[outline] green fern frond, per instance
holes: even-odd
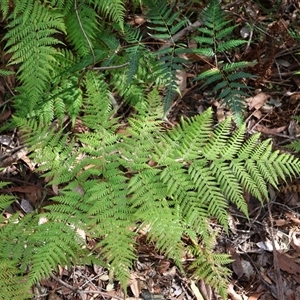
[[[7,15],[8,17],[9,7],[9,0],[4,0],[0,2],[0,10],[2,13],[3,19],[6,19]]]
[[[98,24],[97,17],[98,17],[94,9],[83,3],[82,3],[75,8],[76,14],[71,10],[67,16],[65,21],[68,41],[69,41],[76,51],[80,56],[85,56],[93,51],[93,47],[92,46],[97,34],[98,28]]]
[[[34,233],[28,237],[27,246],[32,252],[31,258],[32,258],[29,275],[29,280],[32,284],[38,282],[40,279],[48,277],[52,270],[57,270],[58,264],[69,265],[71,261],[76,262],[77,259],[82,251],[82,247],[85,243],[77,234],[75,229],[71,224],[55,221],[57,222],[45,222],[44,224],[38,225]],[[60,243],[57,243],[57,238],[59,236]]]
[[[31,159],[36,165],[36,172],[47,178],[49,185],[57,186],[58,191],[41,213],[38,209],[25,215],[15,214],[6,219],[0,218],[0,274],[0,296],[22,299],[21,291],[26,292],[33,284],[47,277],[61,265],[66,265],[96,262],[111,270],[125,287],[133,260],[137,258],[136,245],[139,229],[147,230],[146,235],[159,251],[171,258],[181,267],[181,258],[186,246],[186,237],[191,241],[194,258],[192,269],[197,279],[203,278],[225,298],[227,283],[229,256],[214,253],[216,237],[209,223],[213,217],[228,231],[228,206],[233,204],[247,216],[247,208],[243,195],[247,191],[262,201],[268,197],[268,183],[276,187],[279,180],[300,174],[300,160],[292,156],[272,150],[271,140],[261,141],[258,134],[246,139],[245,124],[233,131],[230,118],[214,128],[212,111],[208,110],[197,117],[182,121],[168,131],[163,125],[162,86],[165,93],[165,110],[177,91],[177,72],[185,62],[181,57],[187,50],[184,45],[174,43],[156,52],[146,51],[140,31],[124,24],[125,2],[120,0],[109,1],[91,0],[87,1],[51,0],[44,2],[29,0],[17,0],[11,9],[7,1],[0,4],[0,9],[7,19],[6,49],[12,54],[11,64],[21,64],[17,76],[21,84],[17,89],[14,122],[23,134]],[[244,41],[229,39],[234,27],[221,8],[218,0],[212,0],[202,16],[203,24],[198,30],[199,53],[216,58],[214,67],[198,77],[206,86],[214,84],[213,90],[237,115],[241,113],[246,90],[242,80],[252,76],[244,71],[249,62],[223,62],[218,59],[223,52],[243,45]],[[168,1],[145,0],[152,37],[170,39],[186,24],[184,18],[170,6]],[[5,209],[15,200],[9,196],[0,194],[0,208]],[[86,247],[84,237],[79,235],[77,229],[82,231],[97,243],[93,249]],[[122,65],[129,63],[128,69],[100,70],[95,68]],[[124,104],[130,106],[130,116],[119,117],[123,112]],[[70,132],[68,124],[82,126],[82,133],[76,127],[76,134]],[[112,28],[107,20],[99,20],[99,14],[118,24]],[[73,47],[72,52],[59,41],[68,40]],[[78,31],[65,37],[66,29]],[[0,182],[0,188],[4,190],[5,184]]]
[[[26,295],[31,286],[42,279],[48,277],[52,270],[56,270],[59,264],[63,264],[70,265],[71,262],[76,263],[77,255],[83,252],[83,240],[79,238],[74,228],[66,223],[58,222],[51,222],[47,221],[43,224],[39,222],[43,216],[31,213],[21,218],[17,218],[20,216],[11,216],[7,223],[0,231],[1,236],[0,247],[1,251],[0,260],[2,262],[11,261],[6,266],[6,271],[2,270],[7,276],[5,280],[1,280],[1,286],[5,281],[8,287],[1,289],[1,294],[7,289],[9,296],[9,289],[13,289],[10,284],[15,282],[15,288],[17,288],[16,295],[21,291]],[[9,270],[13,271],[16,277],[8,274]],[[18,278],[18,282],[14,281]]]
[[[175,43],[168,47],[157,52],[156,55],[158,59],[157,64],[154,68],[154,72],[155,76],[159,77],[162,82],[166,87],[166,93],[164,101],[164,107],[165,113],[169,108],[171,103],[176,95],[180,93],[177,82],[176,72],[182,69],[182,63],[186,63],[186,60],[180,57],[180,54],[187,52],[182,45],[179,49]],[[152,38],[168,40],[172,38],[174,34],[187,24],[187,20],[180,18],[180,12],[173,12],[172,7],[168,7],[167,1],[148,0],[144,3],[149,6],[149,22],[154,25],[148,28],[154,32],[149,34]]]
[[[232,111],[238,125],[242,125],[243,113],[245,109],[245,99],[248,95],[244,91],[250,88],[239,81],[242,80],[254,77],[249,73],[242,71],[242,70],[255,63],[251,62],[247,62],[243,61],[239,62],[222,63],[218,57],[221,54],[226,51],[232,50],[246,43],[246,41],[232,38],[232,34],[235,26],[228,26],[231,21],[227,19],[226,13],[221,8],[219,1],[212,0],[202,14],[202,18],[204,26],[200,26],[198,29],[200,36],[196,36],[195,39],[199,44],[199,48],[194,50],[194,52],[203,55],[214,58],[215,66],[211,69],[204,72],[196,77],[196,80],[206,80],[202,86],[203,87],[218,82],[212,91],[218,93],[218,99],[224,102]]]
[[[22,106],[21,111],[25,112],[24,102],[24,97],[28,99],[25,100],[29,104],[27,108],[28,112],[32,110],[36,104],[43,96],[43,92],[47,89],[53,70],[53,66],[56,62],[56,58],[60,53],[52,46],[62,44],[58,39],[54,38],[53,34],[65,31],[64,22],[60,13],[49,9],[38,1],[34,1],[34,3],[27,6],[23,11],[19,11],[20,6],[16,5],[14,13],[16,14],[15,18],[7,25],[8,31],[4,37],[6,44],[5,48],[8,53],[13,53],[9,64],[21,64],[18,73],[18,78],[23,85],[22,90],[23,95],[15,101],[17,107]],[[33,18],[36,22],[31,22]]]
[[[0,299],[5,299],[3,298],[9,299],[22,300],[32,298],[33,295],[29,292],[31,287],[31,285],[23,279],[19,279],[22,275],[20,271],[12,262],[12,260],[6,259],[0,259],[0,285],[1,295],[5,295]]]
[[[106,17],[107,16],[114,22],[119,25],[119,29],[123,30],[124,22],[125,6],[125,2],[122,0],[109,0],[105,1],[99,0],[89,0],[89,2],[93,4],[96,8],[100,10],[101,14],[102,14]]]
[[[8,70],[6,70],[0,69],[0,76],[7,76],[15,74],[15,72]]]
[[[294,142],[286,146],[287,149],[291,149],[297,152],[300,152],[300,142],[299,140],[295,140]]]
[[[69,11],[73,8],[74,8],[74,0],[50,0],[46,2],[49,6],[50,7],[55,7],[63,12],[64,15],[67,15]]]
[[[142,57],[146,50],[144,46],[141,42],[141,38],[140,31],[134,28],[127,26],[125,26],[125,36],[124,36],[128,43],[133,44],[133,46],[128,46],[130,47],[126,48],[126,52],[128,55],[129,66],[128,69],[128,75],[127,84],[131,83],[133,78],[136,74],[137,73],[140,59]]]
[[[192,247],[191,250],[194,255],[198,258],[192,264],[190,268],[194,271],[196,278],[203,278],[206,283],[217,289],[220,295],[223,299],[227,299],[227,283],[223,281],[223,276],[228,277],[230,276],[230,270],[224,266],[232,262],[232,260],[229,255],[223,254],[209,253],[204,249],[200,249],[200,247]]]
[[[10,195],[2,194],[0,196],[0,209],[1,211],[5,209],[10,206],[13,201],[15,201],[15,197]],[[0,190],[11,183],[8,182],[1,182],[0,180]]]
[[[186,51],[182,50],[184,49],[170,47],[156,53],[160,56],[157,62],[157,65],[153,68],[155,75],[159,77],[166,86],[166,95],[164,101],[164,111],[166,112],[169,108],[171,103],[176,95],[175,93],[180,94],[178,87],[177,71],[182,70],[182,64],[187,63],[186,59],[180,57],[179,55]]]
[[[173,209],[169,200],[164,199],[160,200],[153,201],[150,210],[144,210],[144,212],[140,214],[138,209],[137,214],[138,216],[142,215],[144,222],[141,226],[145,225],[145,226],[149,227],[148,239],[153,242],[158,250],[162,252],[168,257],[174,260],[177,265],[181,268],[181,263],[182,257],[184,250],[181,240],[183,235],[184,228],[181,223],[181,213],[179,207],[175,204]],[[161,218],[161,214],[162,212],[165,218]],[[170,238],[165,239],[168,235]]]

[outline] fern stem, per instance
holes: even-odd
[[[108,70],[117,69],[125,67],[129,65],[128,61],[127,63],[126,63],[119,65],[114,66],[98,67],[91,67],[87,69],[94,70]]]

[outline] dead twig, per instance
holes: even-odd
[[[56,276],[52,274],[50,276],[56,281],[80,296],[82,300],[86,299],[86,295],[84,294],[98,294],[102,296],[102,297],[113,298],[119,300],[124,300],[124,298],[113,295],[107,292],[91,290],[83,290],[80,288],[76,288],[70,285],[62,280]]]
[[[283,284],[280,269],[278,261],[277,251],[276,249],[274,240],[273,219],[271,211],[271,205],[269,201],[267,204],[269,217],[270,221],[270,227],[271,239],[273,250],[273,262],[274,268],[275,278],[277,293],[277,299],[280,300],[284,299]]]
[[[177,33],[167,41],[166,41],[164,45],[163,45],[157,50],[160,51],[169,47],[175,43],[175,42],[188,33],[188,32],[193,30],[202,25],[202,21],[201,23],[199,20],[184,28]]]

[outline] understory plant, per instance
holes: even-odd
[[[229,60],[226,62],[219,58],[227,57],[225,52],[236,50],[248,42],[242,39],[237,39],[233,36],[233,32],[236,27],[226,13],[221,8],[218,0],[212,0],[209,4],[203,11],[201,17],[202,25],[197,28],[198,33],[194,38],[198,45],[194,52],[211,60],[211,67],[197,76],[195,80],[204,80],[202,88],[206,86],[211,87],[211,93],[216,94],[216,98],[229,107],[233,114],[237,123],[240,124],[243,122],[243,113],[245,109],[245,99],[250,88],[245,84],[245,80],[255,77],[251,74],[242,70],[255,64],[255,62],[243,61],[233,61]]]
[[[192,253],[195,259],[190,269],[196,279],[202,278],[216,289],[226,299],[227,279],[230,273],[226,265],[232,261],[229,255],[214,252],[215,236],[210,221],[214,219],[228,232],[228,205],[233,204],[247,216],[247,207],[243,194],[249,192],[261,201],[268,198],[267,184],[275,186],[287,176],[295,176],[300,170],[300,161],[291,155],[274,151],[270,140],[261,141],[258,134],[245,139],[245,124],[234,131],[230,117],[216,127],[213,123],[212,111],[208,110],[196,117],[185,120],[167,131],[163,125],[164,105],[176,89],[174,75],[184,61],[176,57],[183,47],[174,43],[166,50],[153,54],[142,41],[142,33],[136,28],[124,22],[126,0],[97,1],[55,0],[50,1],[18,0],[1,2],[0,7],[3,19],[6,23],[4,39],[5,49],[11,56],[7,64],[17,68],[18,85],[13,96],[14,118],[6,129],[17,127],[22,134],[32,161],[36,166],[36,174],[46,178],[49,186],[57,187],[55,195],[47,203],[22,216],[18,212],[7,218],[1,214],[0,245],[0,299],[28,299],[30,288],[44,278],[48,277],[61,266],[84,264],[97,264],[108,268],[125,287],[133,261],[137,259],[136,241],[141,231],[147,229],[147,237],[161,253],[173,260],[181,269],[184,252]],[[184,24],[177,13],[174,18],[167,1],[143,1],[153,23],[153,38],[171,38]],[[3,212],[15,199],[9,195],[0,195],[0,206]],[[124,107],[131,107],[129,117],[120,117]],[[88,246],[91,240],[96,242],[92,248]],[[218,34],[217,39],[225,38],[225,34]],[[157,35],[157,31],[163,32],[162,36]]]

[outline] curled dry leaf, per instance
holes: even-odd
[[[177,79],[176,82],[178,86],[178,88],[182,94],[186,89],[187,85],[187,74],[185,70],[177,70],[176,75]]]
[[[258,93],[256,96],[249,98],[246,99],[248,105],[250,110],[254,108],[257,110],[259,110],[265,103],[270,96],[265,93]]]
[[[291,245],[294,249],[299,251],[300,249],[300,232],[293,231],[291,234]]]
[[[128,286],[129,285],[132,292],[135,297],[138,298],[141,292],[141,288],[140,283],[138,277],[135,273],[131,273],[130,276],[129,282]]]
[[[276,128],[268,128],[262,125],[259,124],[255,127],[257,131],[267,134],[272,135],[277,134],[285,130],[288,127],[286,126],[287,125]]]

